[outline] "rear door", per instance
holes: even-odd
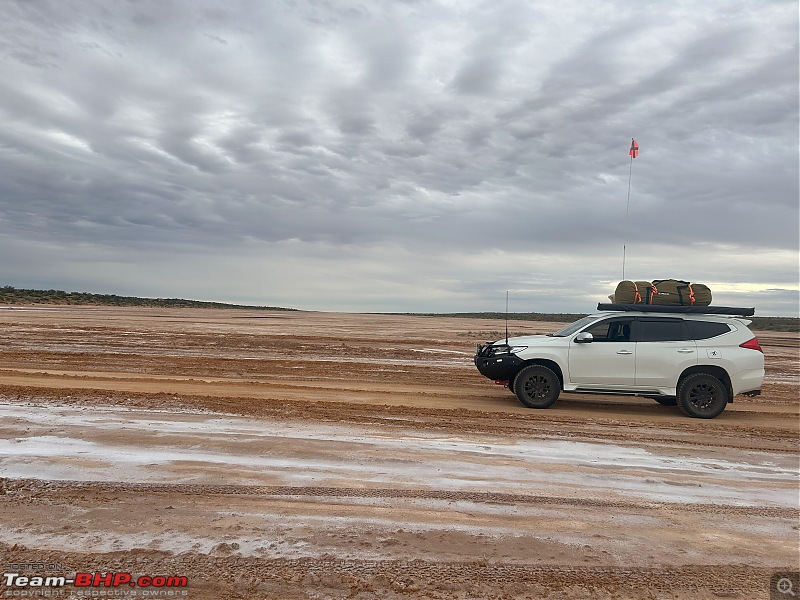
[[[685,321],[679,318],[643,317],[637,319],[632,330],[632,338],[636,341],[635,382],[637,389],[676,388],[678,377],[683,370],[697,363],[697,352],[696,343],[691,339]]]

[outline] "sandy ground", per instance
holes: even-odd
[[[767,359],[767,378],[761,398],[738,397],[717,420],[694,420],[651,400],[565,394],[553,408],[539,412],[522,407],[509,391],[479,376],[472,364],[475,343],[502,337],[500,321],[318,313],[88,307],[0,308],[0,553],[5,572],[34,575],[100,571],[188,577],[187,589],[99,588],[118,597],[185,595],[196,599],[259,598],[677,598],[770,598],[770,578],[779,571],[800,571],[799,503],[800,365],[797,334],[758,333]],[[511,322],[511,334],[553,331],[559,324]],[[31,594],[47,591],[0,585],[0,596]],[[87,591],[66,586],[62,597]]]

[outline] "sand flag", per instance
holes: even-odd
[[[638,143],[632,138],[629,154],[632,158],[636,158],[638,155],[639,150]]]

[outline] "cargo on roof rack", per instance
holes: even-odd
[[[745,308],[714,306],[691,306],[669,305],[631,304],[619,304],[599,303],[597,309],[601,311],[628,311],[689,314],[710,314],[740,316],[744,317],[753,316],[755,312],[755,308]]]

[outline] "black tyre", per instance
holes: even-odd
[[[677,398],[671,397],[653,397],[654,400],[660,404],[666,406],[677,406]]]
[[[714,376],[704,373],[695,373],[682,380],[678,387],[678,406],[685,414],[691,417],[709,419],[718,416],[725,408],[730,398],[725,384]]]
[[[561,390],[560,380],[552,370],[544,366],[538,365],[530,365],[519,372],[514,379],[514,393],[522,404],[530,408],[548,408],[556,402]]]
[[[516,374],[509,379],[508,386],[507,386],[509,390],[512,394],[515,394],[514,387],[515,380],[516,376]]]

